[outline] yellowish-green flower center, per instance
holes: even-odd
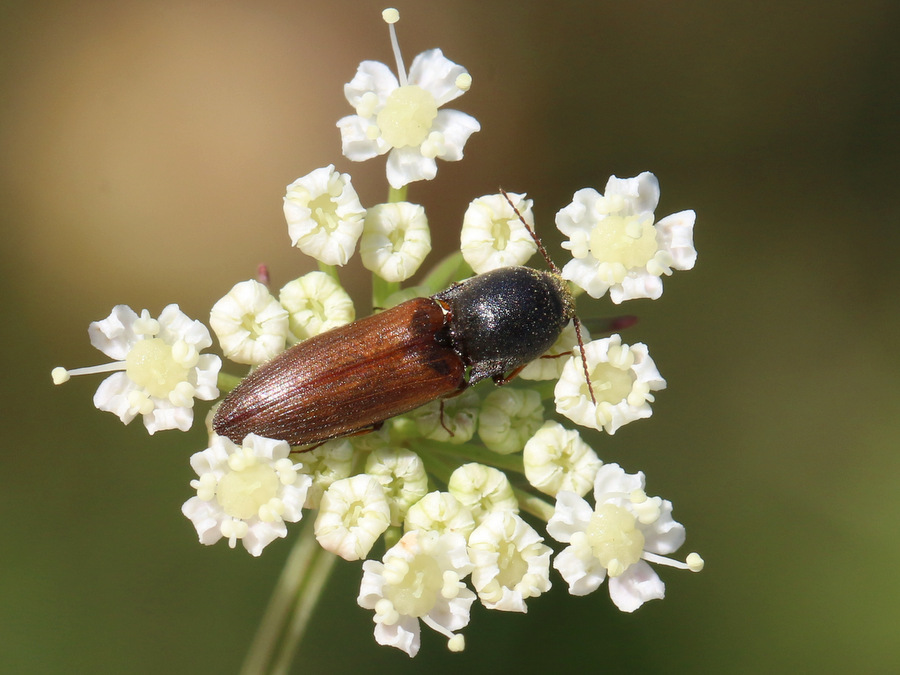
[[[396,253],[401,251],[406,240],[406,228],[402,227],[396,227],[388,234],[388,238],[391,243],[391,252]]]
[[[340,224],[340,220],[337,213],[337,205],[331,195],[326,193],[318,196],[309,202],[308,207],[311,212],[311,216],[321,229],[330,234],[336,230]]]
[[[397,87],[389,96],[384,107],[378,114],[376,120],[383,139],[394,148],[411,147],[418,147],[427,137],[437,114],[437,102],[431,94],[420,87],[413,85]]]
[[[498,549],[499,557],[497,562],[499,569],[499,573],[496,580],[502,587],[513,588],[521,581],[528,571],[528,563],[523,557],[521,553],[513,542],[502,542]]]
[[[151,338],[137,341],[125,357],[126,373],[129,378],[153,397],[166,398],[169,394],[179,383],[187,380],[190,369],[174,359],[172,346],[160,338]]]
[[[501,251],[506,250],[510,239],[511,230],[507,219],[493,219],[491,227],[491,236],[493,240],[493,246],[496,250]]]
[[[431,610],[444,585],[443,574],[437,562],[431,555],[417,555],[408,563],[408,568],[401,582],[397,584],[392,584],[385,587],[385,597],[391,600],[395,608],[400,615],[419,617],[427,615]]]
[[[643,533],[636,528],[636,519],[630,512],[621,507],[609,503],[598,506],[585,530],[594,556],[607,570],[609,575],[613,577],[621,575],[630,566],[640,560],[645,540]]]
[[[599,402],[604,401],[614,405],[626,399],[632,392],[635,380],[635,375],[631,369],[623,370],[609,363],[600,362],[591,371],[591,384],[595,398]],[[587,384],[583,385],[584,396],[590,397]]]
[[[281,483],[275,470],[265,463],[253,462],[240,469],[231,469],[217,484],[216,499],[226,513],[231,517],[246,520],[256,516],[262,506],[268,504],[270,500],[277,497]]]
[[[655,255],[659,249],[656,237],[656,230],[653,224],[652,215],[643,214],[630,216],[608,215],[593,227],[590,234],[590,252],[599,262],[610,263],[617,263],[623,266],[626,271],[633,268],[643,268]]]

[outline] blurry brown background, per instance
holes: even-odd
[[[900,670],[900,454],[898,450],[898,83],[900,7],[896,2],[546,2],[401,2],[400,40],[407,63],[421,50],[437,46],[474,75],[473,90],[453,104],[482,123],[459,164],[440,164],[437,181],[411,186],[410,199],[425,204],[440,252],[453,248],[467,201],[502,186],[534,197],[539,226],[556,252],[551,218],[576,189],[652,169],[662,184],[660,215],[695,208],[698,267],[668,279],[662,301],[628,304],[642,319],[627,339],[646,341],[670,388],[659,395],[652,420],[592,440],[602,458],[648,474],[648,492],[669,498],[707,568],[700,576],[662,569],[669,596],[626,616],[613,608],[604,589],[586,598],[570,598],[555,571],[553,592],[531,603],[526,617],[475,610],[463,655],[448,655],[443,640],[427,633],[418,659],[373,644],[371,614],[356,607],[359,567],[343,564],[328,588],[295,672],[540,672],[578,664],[592,672],[887,672]],[[156,313],[170,301],[206,322],[211,304],[265,261],[277,287],[313,265],[290,245],[280,207],[285,184],[328,162],[351,173],[365,205],[386,195],[382,159],[355,166],[341,156],[336,120],[350,111],[341,90],[364,58],[392,63],[380,3],[365,1],[84,2],[4,2],[0,8],[0,167],[3,347],[0,584],[0,672],[235,673],[290,544],[277,541],[258,560],[224,545],[201,547],[178,508],[190,496],[188,455],[203,447],[202,433],[147,435],[138,421],[128,427],[90,405],[99,377],[52,387],[49,369],[103,361],[87,340],[86,327],[121,302]],[[344,276],[363,308],[368,288],[355,260]],[[589,310],[610,313],[606,300]]]

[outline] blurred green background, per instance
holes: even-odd
[[[783,1],[503,2],[401,2],[400,40],[408,65],[417,52],[436,46],[474,75],[473,90],[453,104],[482,122],[460,163],[440,164],[436,181],[411,185],[410,199],[426,205],[439,252],[453,249],[467,201],[502,187],[532,196],[540,229],[559,258],[551,220],[577,189],[652,169],[662,184],[658,216],[695,208],[698,267],[667,279],[663,299],[626,305],[642,319],[626,339],[646,342],[670,388],[658,396],[652,419],[591,441],[602,458],[648,474],[648,492],[671,499],[689,537],[683,552],[701,551],[708,568],[698,575],[662,569],[668,597],[625,616],[612,607],[605,589],[585,598],[570,597],[554,572],[554,591],[532,602],[525,616],[474,611],[463,655],[449,655],[442,639],[426,631],[418,658],[373,644],[371,614],[355,606],[360,566],[342,563],[328,588],[294,672],[545,672],[574,664],[598,672],[900,672],[900,482],[898,366],[898,93],[900,4],[889,0],[842,3]],[[265,261],[277,287],[313,265],[289,244],[280,206],[285,184],[329,162],[350,173],[365,205],[385,199],[383,159],[355,166],[341,156],[336,120],[350,111],[341,90],[364,58],[392,62],[379,1],[150,2],[87,0],[80,2],[4,2],[0,11],[0,169],[3,344],[0,595],[0,672],[229,673],[237,670],[290,544],[276,541],[259,560],[222,544],[203,548],[178,508],[190,496],[188,455],[204,447],[203,433],[162,432],[151,439],[137,421],[128,428],[90,404],[100,378],[81,378],[54,389],[48,371],[103,361],[87,340],[86,327],[121,302],[156,313],[169,301],[206,322],[211,304]],[[368,284],[355,260],[343,275],[363,308]],[[609,314],[604,300],[580,311]]]

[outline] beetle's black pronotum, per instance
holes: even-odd
[[[502,385],[552,346],[569,320],[575,317],[574,298],[530,227],[528,228],[553,272],[544,272],[525,267],[506,267],[486,272],[454,285],[432,297],[413,299],[380,313],[310,338],[296,345],[258,368],[225,397],[214,416],[213,430],[239,444],[248,433],[286,441],[293,445],[307,445],[376,428],[384,421],[438,399],[448,397],[487,377]],[[575,318],[579,342],[581,330]]]

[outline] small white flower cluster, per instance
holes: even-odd
[[[421,622],[445,636],[452,651],[464,649],[462,634],[475,598],[491,610],[526,612],[526,602],[550,590],[551,547],[522,513],[545,524],[548,535],[565,546],[551,561],[574,596],[591,593],[608,577],[611,600],[626,613],[664,594],[664,585],[649,563],[699,571],[704,564],[696,553],[681,562],[668,558],[685,540],[684,528],[671,518],[672,503],[646,494],[643,476],[603,462],[579,432],[544,418],[549,389],[528,382],[555,379],[555,411],[578,425],[613,434],[625,424],[650,416],[654,393],[667,386],[644,344],[625,344],[616,330],[630,322],[613,320],[595,341],[571,322],[546,354],[524,368],[515,384],[494,391],[475,386],[385,422],[375,433],[330,441],[312,449],[291,448],[287,442],[250,434],[239,444],[211,432],[208,447],[191,458],[194,495],[182,507],[204,545],[223,539],[257,556],[308,509],[317,511],[311,530],[322,549],[349,561],[364,560],[358,603],[374,612],[376,641],[415,655],[419,649]],[[292,244],[318,261],[320,268],[285,284],[275,297],[266,278],[239,282],[211,308],[210,321],[226,359],[255,368],[299,342],[355,321],[354,303],[339,282],[337,267],[349,263],[359,242],[361,263],[373,273],[373,304],[381,308],[416,295],[432,295],[469,274],[525,264],[540,247],[533,233],[532,201],[519,193],[488,195],[472,200],[463,218],[460,249],[411,290],[400,287],[416,273],[432,246],[424,207],[404,200],[408,183],[435,178],[437,159],[460,161],[464,145],[480,124],[466,113],[441,108],[472,86],[468,72],[435,49],[419,54],[406,73],[396,42],[396,11],[386,10],[397,62],[396,77],[385,64],[365,60],[343,91],[356,113],[338,121],[345,157],[356,162],[387,154],[386,173],[391,189],[389,202],[364,209],[348,175],[329,164],[288,185],[283,208]],[[596,299],[608,294],[613,303],[662,295],[662,276],[694,266],[692,210],[654,221],[660,191],[655,176],[646,172],[632,179],[609,178],[604,195],[590,188],[579,190],[555,218],[572,258],[558,274]],[[170,304],[155,320],[121,305],[89,330],[92,344],[115,361],[102,367],[53,371],[57,384],[74,374],[117,371],[99,387],[93,402],[128,423],[140,413],[149,432],[192,426],[194,398],[211,401],[239,379],[220,373],[220,357],[199,353],[213,344],[208,330]],[[364,559],[382,537],[388,549],[380,561]]]

